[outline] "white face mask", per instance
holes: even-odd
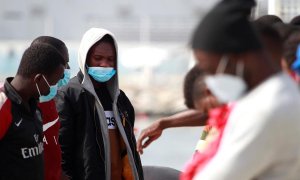
[[[242,78],[244,69],[244,65],[242,62],[238,62],[236,70],[236,75],[224,74],[225,69],[228,63],[228,58],[224,56],[221,60],[219,65],[218,66],[217,71],[215,75],[207,75],[204,80],[208,88],[211,92],[217,99],[220,103],[226,103],[230,102],[235,101],[241,97],[246,92],[247,86],[245,82]]]

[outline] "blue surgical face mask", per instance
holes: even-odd
[[[116,73],[116,70],[114,68],[110,67],[86,67],[88,68],[87,71],[88,69],[88,74],[92,76],[92,78],[98,82],[106,82],[112,78]]]
[[[49,94],[45,96],[41,95],[38,85],[36,84],[37,89],[40,96],[39,98],[39,102],[41,103],[43,102],[47,102],[51,100],[56,96],[57,92],[58,86],[57,84],[50,86],[48,82],[44,76],[43,77],[44,79],[48,86],[49,86],[50,90]]]
[[[69,81],[71,76],[71,70],[69,69],[65,69],[64,72],[64,76],[62,80],[61,78],[58,82],[58,88],[59,88],[67,84],[68,84]]]
[[[300,75],[300,44],[297,49],[296,58],[296,59],[292,65],[291,66],[292,69],[299,75]]]

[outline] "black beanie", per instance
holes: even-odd
[[[196,28],[193,37],[192,35],[191,45],[193,49],[199,49],[210,52],[221,53],[238,53],[253,50],[261,49],[262,45],[256,32],[249,21],[249,17],[251,12],[251,8],[255,6],[255,0],[223,0],[219,3],[207,14]]]

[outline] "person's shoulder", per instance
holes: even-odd
[[[282,126],[286,126],[287,124],[296,126],[299,124],[296,119],[300,117],[300,113],[299,109],[300,105],[300,97],[299,90],[293,81],[286,75],[281,73],[276,75],[255,89],[239,101],[236,104],[232,113],[232,117],[237,121],[242,120],[249,119],[249,122],[240,122],[243,123],[252,123],[257,124],[271,128],[272,127],[277,128]]]
[[[122,104],[124,104],[132,106],[130,100],[129,99],[125,93],[125,92],[120,89],[120,93],[118,98],[118,102],[122,102]]]
[[[9,128],[13,118],[12,119],[12,115],[13,117],[11,109],[12,104],[11,102],[3,91],[0,90],[0,115],[1,119],[0,124],[0,141],[6,133],[8,129]]]
[[[126,95],[124,91],[120,89],[120,96],[126,96]]]
[[[128,97],[127,96],[124,91],[120,89],[120,91],[119,98],[128,100],[129,101]]]
[[[5,103],[5,102],[9,100],[4,91],[4,88],[2,87],[0,87],[0,110],[2,107]]]
[[[59,88],[56,96],[55,101],[58,102],[62,99],[68,99],[73,102],[75,102],[79,100],[82,96],[82,95],[85,91],[80,82],[77,76],[76,76],[71,79],[70,80],[68,84]]]

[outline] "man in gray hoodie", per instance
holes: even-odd
[[[85,33],[83,37],[79,48],[78,59],[80,70],[78,74],[64,87],[59,91],[56,103],[60,118],[61,124],[59,139],[62,151],[62,163],[63,171],[72,179],[104,179],[108,180],[113,179],[143,179],[143,173],[139,155],[136,151],[136,141],[133,132],[135,118],[134,113],[134,109],[124,92],[120,90],[118,86],[117,54],[117,44],[112,33],[104,29],[92,28]]]

